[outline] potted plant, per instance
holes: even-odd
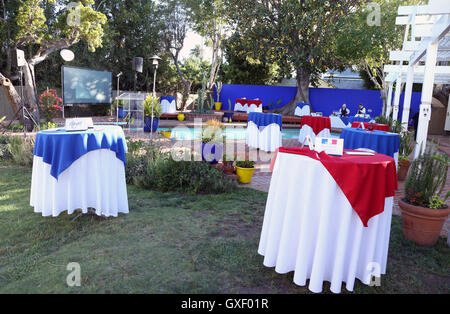
[[[236,162],[236,173],[238,176],[238,182],[242,183],[243,184],[248,184],[250,183],[255,169],[254,165],[254,161],[252,161],[247,159],[245,160],[241,160]]]
[[[442,198],[442,192],[446,183],[448,166],[450,159],[446,154],[438,153],[433,142],[429,149],[412,162],[405,184],[405,194],[403,199],[398,202],[402,213],[403,231],[405,237],[422,246],[433,246],[438,240],[442,227],[450,212],[449,208],[446,201],[450,195],[450,192]]]
[[[224,130],[224,125],[220,122],[216,120],[208,120],[202,130],[200,135],[200,139],[202,143],[202,159],[212,164],[217,164],[220,158],[223,154]]]
[[[222,158],[223,165],[223,169],[224,173],[229,175],[233,174],[235,170],[234,163],[234,157],[233,159],[229,159],[231,158],[225,154],[224,154]]]
[[[221,90],[222,90],[223,84],[221,82],[217,82],[219,83],[213,84],[216,86],[217,100],[214,104],[216,110],[221,110],[221,106],[222,104],[223,103],[219,102]]]
[[[162,108],[158,98],[157,97],[153,98],[153,97],[154,96],[150,95],[144,100],[143,104],[144,112],[144,132],[150,132],[150,131],[154,132],[158,129],[159,123],[159,117],[161,116],[162,112]],[[153,126],[152,123],[152,114],[153,116]],[[152,130],[149,130],[151,126]]]
[[[407,131],[402,131],[400,134],[399,161],[398,159],[398,171],[397,175],[399,181],[404,181],[406,177],[411,163],[409,157],[413,150],[415,142],[413,139],[415,133]]]

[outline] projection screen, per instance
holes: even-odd
[[[62,66],[63,100],[64,105],[83,104],[110,104],[112,100],[112,73],[107,71],[95,70],[83,68],[67,66]]]

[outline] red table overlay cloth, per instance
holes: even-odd
[[[301,125],[307,125],[311,127],[316,135],[320,133],[323,129],[327,129],[331,130],[331,119],[328,117],[322,117],[306,116],[302,116],[301,119]]]
[[[324,152],[318,153],[308,148],[288,147],[280,147],[276,152],[271,164],[271,170],[272,172],[278,152],[285,153],[303,155],[314,159],[320,161],[334,179],[363,223],[364,227],[368,227],[368,221],[373,217],[383,212],[385,203],[385,198],[394,196],[397,189],[397,176],[394,158],[379,153],[372,156],[343,155],[342,157],[329,155]]]
[[[236,99],[235,103],[240,103],[242,105],[247,105],[249,100],[245,99]]]
[[[255,105],[259,108],[260,105],[262,105],[262,101],[260,100],[248,100],[248,106],[250,106],[254,104]]]
[[[356,122],[353,122],[351,127],[354,128],[360,128],[361,126],[361,124],[363,124],[365,129],[371,130],[378,130],[383,131],[390,132],[389,126],[386,124],[381,124],[364,122],[360,122],[354,121]]]

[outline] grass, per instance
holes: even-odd
[[[33,211],[29,204],[31,169],[0,162],[0,293],[309,293],[306,287],[299,287],[292,283],[293,273],[282,275],[262,265],[263,258],[257,251],[267,194],[249,189],[240,189],[234,194],[192,196],[143,190],[132,186],[128,186],[130,214],[107,220],[86,214],[77,219],[64,213],[57,218],[43,217]],[[395,216],[393,222],[387,274],[381,277],[381,287],[367,287],[356,280],[355,293],[450,293],[450,251],[443,238],[435,248],[421,248],[404,239],[401,232],[401,219]],[[69,272],[66,268],[69,262],[78,262],[81,266],[81,287],[68,287],[65,280]],[[324,283],[324,292],[329,293],[329,283]]]

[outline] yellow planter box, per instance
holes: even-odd
[[[222,103],[220,102],[216,102],[214,103],[215,105],[215,110],[221,110],[221,107]]]

